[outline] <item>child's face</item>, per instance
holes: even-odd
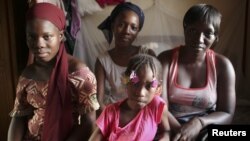
[[[139,80],[137,83],[131,82],[129,82],[127,86],[128,100],[128,104],[131,109],[136,110],[142,109],[144,107],[151,102],[154,97],[157,90],[159,88],[158,85],[154,85],[154,81],[157,79],[154,77],[153,78],[153,73],[150,67],[144,66],[146,67],[143,67],[136,72],[137,77],[138,75]]]
[[[46,20],[37,19],[33,19],[35,20],[28,21],[26,28],[27,44],[30,50],[34,55],[37,60],[38,61],[47,62],[51,60],[51,59],[55,57],[59,49],[60,44],[63,38],[63,32],[58,29],[55,25],[50,22]]]

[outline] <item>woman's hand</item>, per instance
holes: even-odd
[[[200,131],[203,127],[203,126],[200,120],[198,119],[200,118],[193,118],[193,119],[186,123],[182,125],[182,126],[178,133],[173,137],[173,141],[194,141],[200,132]]]

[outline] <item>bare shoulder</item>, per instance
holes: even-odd
[[[157,56],[158,60],[163,64],[161,65],[168,64],[169,64],[170,60],[171,62],[173,51],[174,53],[174,49],[170,49],[172,50],[167,50],[162,52]]]
[[[75,57],[74,57],[70,55],[68,55],[69,70],[69,73],[75,72],[76,71],[87,66],[87,65],[80,60]]]
[[[231,62],[226,56],[216,53],[215,52],[216,67],[218,75],[223,74],[223,75],[227,74],[231,76],[234,76],[235,74],[234,68]]]

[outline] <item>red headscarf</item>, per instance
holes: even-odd
[[[46,102],[45,118],[42,135],[42,141],[62,141],[66,139],[70,132],[72,127],[72,115],[71,96],[69,92],[69,85],[67,80],[68,76],[68,63],[67,54],[63,42],[62,42],[59,49],[58,53],[56,57],[56,63],[52,71],[49,82],[48,91]],[[64,30],[66,21],[65,20],[65,16],[63,11],[56,6],[52,4],[48,3],[37,3],[27,11],[27,20],[40,19],[47,20],[54,24],[60,30]]]

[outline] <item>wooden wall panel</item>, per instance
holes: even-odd
[[[5,0],[1,0],[0,3],[0,48],[1,46],[0,55],[0,141],[5,141],[7,138],[7,132],[9,124],[10,119],[9,115],[8,115],[13,106],[13,101],[15,93],[16,77],[16,60],[15,45],[14,40],[13,19],[10,17],[13,17],[12,6],[11,1]]]
[[[245,66],[246,70],[245,71],[247,75],[247,77],[250,83],[250,62],[249,64],[250,60],[250,54],[249,56],[250,52],[250,26],[249,28],[250,22],[250,1],[247,1],[248,6],[247,9],[247,17],[246,21],[247,19],[246,26],[247,24],[246,29],[246,36],[247,36],[245,41],[246,43],[245,42],[246,46],[245,45],[246,49],[246,68]]]

